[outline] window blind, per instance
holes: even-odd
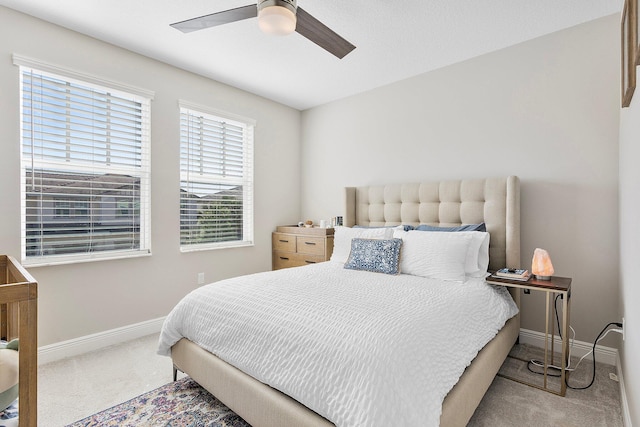
[[[21,92],[22,192],[22,258],[26,265],[79,261],[145,254],[150,252],[149,177],[149,143],[150,139],[149,118],[150,100],[143,97],[21,66]]]
[[[189,250],[248,245],[253,243],[253,124],[233,120],[181,106],[180,113],[180,236],[181,250]]]

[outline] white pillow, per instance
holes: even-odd
[[[490,236],[488,232],[469,231],[471,232],[457,232],[464,234],[470,234],[472,238],[468,251],[465,266],[465,272],[467,276],[474,277],[484,277],[487,273],[489,261],[489,248]]]
[[[403,239],[407,235],[408,231],[404,231],[404,229],[395,229],[394,227],[392,238],[396,238]]]
[[[394,232],[394,238],[402,234],[403,246],[401,260],[401,273],[450,281],[465,282],[465,267],[472,238],[471,234],[458,232],[454,233],[443,232],[415,231],[403,232],[405,233]]]
[[[489,255],[490,237],[490,233],[486,232],[473,232],[475,233],[484,234],[478,255],[478,272],[472,275],[472,277],[485,277],[489,267],[489,262],[490,260]]]
[[[439,232],[437,233],[450,234],[455,234],[470,235],[471,237],[465,261],[465,276],[481,278],[485,276],[487,272],[489,263],[489,252],[490,234],[487,232],[472,231],[448,232]],[[403,239],[409,233],[405,231],[394,231],[393,237]],[[436,233],[432,231],[413,230],[426,233]],[[405,256],[405,249],[403,249],[403,256]],[[406,271],[402,270],[403,274]]]
[[[393,228],[353,228],[340,226],[336,226],[334,233],[334,247],[330,261],[334,261],[344,263],[347,261],[351,250],[351,242],[353,238],[378,239],[386,239],[392,237],[394,230]]]

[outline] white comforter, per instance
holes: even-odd
[[[315,265],[256,274],[225,280],[197,289],[185,297],[167,316],[160,338],[158,354],[169,355],[172,344],[185,337],[257,379],[289,395],[339,426],[438,426],[443,399],[478,352],[518,310],[505,288],[486,285],[483,279],[471,279],[465,283],[447,282],[406,275],[395,276],[343,269],[341,263],[326,262]]]

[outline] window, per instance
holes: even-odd
[[[202,107],[193,107],[181,101],[180,116],[180,242],[182,251],[249,245],[253,244],[253,133],[254,123],[247,119],[234,119],[214,113],[204,112]]]
[[[149,176],[149,112],[150,98],[82,81],[26,66],[14,57],[14,62],[20,65],[21,84],[22,204],[22,260],[27,265],[47,264],[141,255],[150,253]]]
[[[60,219],[81,218],[86,220],[88,217],[88,202],[78,201],[72,201],[67,198],[55,198],[54,201],[55,213],[54,218]]]
[[[66,200],[62,199],[57,199],[54,201],[55,211],[55,218],[70,218],[70,202]]]

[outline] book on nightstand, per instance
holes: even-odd
[[[524,281],[528,281],[531,276],[528,271],[529,270],[523,269],[515,269],[503,268],[496,271],[492,276],[494,277],[506,279]]]

